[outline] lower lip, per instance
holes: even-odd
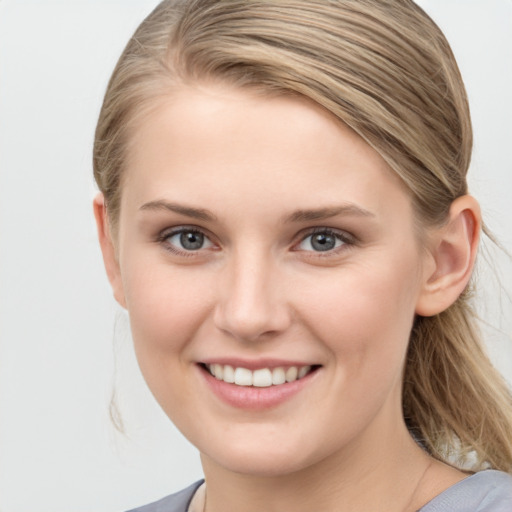
[[[209,387],[218,398],[229,405],[236,408],[255,411],[269,409],[276,407],[286,402],[311,383],[312,380],[318,372],[318,369],[313,371],[304,377],[292,382],[274,386],[264,387],[242,386],[228,383],[214,378],[204,367],[198,366]]]

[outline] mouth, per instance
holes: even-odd
[[[215,396],[230,407],[248,412],[261,412],[274,409],[288,402],[298,395],[306,388],[311,388],[318,379],[316,378],[322,368],[322,365],[293,362],[271,361],[245,361],[232,359],[221,361],[205,361],[198,364],[199,369],[203,376],[208,389],[212,391]]]
[[[229,384],[242,387],[265,388],[281,386],[292,383],[305,378],[319,369],[321,365],[296,365],[272,367],[263,367],[252,370],[241,366],[237,366],[215,363],[211,364],[201,363],[200,366],[207,372],[217,380]]]

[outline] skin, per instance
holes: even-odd
[[[469,195],[455,201],[445,227],[427,230],[418,238],[410,195],[380,156],[356,134],[310,101],[287,97],[266,97],[213,84],[179,88],[148,115],[135,132],[124,179],[118,232],[111,236],[101,194],[94,205],[106,267],[117,301],[129,311],[137,359],[150,389],[168,416],[200,451],[207,484],[207,511],[236,510],[339,510],[340,502],[350,511],[415,510],[465,475],[430,458],[411,440],[401,414],[402,372],[411,328],[415,314],[435,314],[449,306],[465,288],[473,266],[480,224],[478,206]],[[255,411],[231,407],[211,393],[198,362],[228,357],[254,361],[263,358],[299,361],[320,366],[302,390],[277,407]],[[192,228],[205,234],[205,244],[197,250],[185,250],[174,230]],[[335,249],[319,253],[311,244],[312,229],[336,233]],[[303,212],[320,209],[326,218],[313,218]]]

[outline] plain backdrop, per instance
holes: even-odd
[[[104,274],[90,205],[96,191],[91,175],[91,148],[95,123],[106,84],[117,58],[135,27],[158,2],[151,0],[0,0],[0,512],[119,512],[170,493],[202,477],[198,456],[162,413],[146,389],[133,358],[126,315],[114,303]],[[475,149],[470,181],[471,191],[480,199],[487,223],[506,247],[512,251],[512,0],[424,0],[420,3],[448,35],[466,81],[475,127]],[[512,292],[511,262],[496,250],[489,254],[498,270],[494,273],[482,265],[479,271],[486,291],[479,299],[479,307],[493,328],[486,328],[489,351],[496,365],[512,382],[511,306],[498,284]],[[114,384],[128,435],[117,434],[109,418],[108,406]]]

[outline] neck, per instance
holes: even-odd
[[[382,431],[365,433],[351,445],[305,468],[285,474],[254,475],[237,473],[221,467],[203,454],[202,459],[207,487],[205,512],[219,512],[230,510],[244,512],[293,510],[299,512],[318,510],[325,512],[348,510],[352,512],[383,511],[395,511],[400,512],[418,509],[423,503],[418,504],[415,496],[427,470],[433,461],[413,442],[405,426],[401,425]]]

